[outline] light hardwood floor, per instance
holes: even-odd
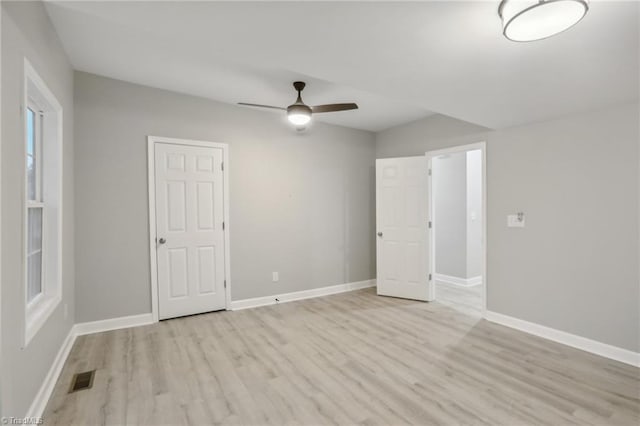
[[[479,319],[438,302],[426,303],[376,296],[373,289],[242,311],[214,313],[166,321],[153,325],[78,337],[44,415],[46,425],[96,424],[199,425],[216,423],[262,425],[382,424],[387,425],[419,424],[536,425],[592,424],[599,425],[638,425],[640,421],[640,370]],[[93,389],[67,394],[72,373],[97,368]]]
[[[482,296],[483,286],[481,285],[466,287],[447,283],[436,280],[436,298],[438,302],[468,315],[478,317],[482,316],[483,305]]]

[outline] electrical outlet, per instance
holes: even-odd
[[[277,272],[272,272],[272,281],[274,282],[278,282],[279,280],[279,273]]]

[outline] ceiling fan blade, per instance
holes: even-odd
[[[358,109],[358,105],[355,103],[342,103],[340,104],[332,104],[320,105],[311,107],[313,113],[333,112],[351,110]]]
[[[286,108],[274,106],[257,104],[247,103],[243,103],[241,102],[237,105],[256,107],[265,108],[282,110],[286,111]]]

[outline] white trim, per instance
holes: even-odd
[[[75,341],[76,335],[74,331],[75,327],[72,327],[60,348],[40,388],[26,414],[25,417],[41,417],[49,400],[69,354]]]
[[[23,348],[27,346],[33,338],[39,331],[59,305],[62,300],[61,290],[57,295],[48,297],[42,293],[37,297],[38,301],[35,299],[31,302],[33,306],[25,306],[25,325],[24,344]]]
[[[152,314],[154,323],[159,321],[158,304],[157,273],[157,250],[156,235],[155,190],[151,190],[155,187],[155,152],[154,148],[155,144],[151,137],[148,137],[148,195],[149,203],[148,207],[149,211],[149,236],[150,258],[151,291],[152,301]]]
[[[229,144],[205,141],[181,139],[153,136],[149,135],[148,140],[148,188],[149,210],[149,237],[152,307],[153,322],[159,322],[158,295],[156,224],[155,179],[155,143],[162,143],[223,149],[223,174],[224,192],[223,197],[225,230],[224,234],[225,250],[225,276],[226,284],[225,295],[226,309],[230,309],[232,304],[231,297],[230,228],[229,179]]]
[[[426,224],[426,232],[427,238],[426,243],[426,247],[428,259],[427,265],[428,269],[427,273],[428,293],[428,301],[436,301],[436,295],[435,268],[436,267],[435,258],[435,229],[433,225],[435,221],[433,202],[432,167],[432,160],[425,152],[425,157],[427,170],[426,195],[427,216],[428,224]]]
[[[470,287],[482,284],[482,276],[477,276],[469,278],[465,278],[443,274],[435,273],[433,277],[435,281],[439,281],[454,285],[466,287]]]
[[[22,214],[23,250],[23,273],[24,321],[22,325],[23,344],[22,349],[26,347],[63,300],[62,263],[63,241],[63,219],[64,215],[63,206],[64,194],[63,190],[64,174],[64,141],[63,137],[64,119],[62,106],[56,97],[25,56],[24,58],[23,81],[23,103],[21,107],[23,122],[22,130],[24,179],[23,184],[23,210]],[[44,200],[44,194],[40,194],[43,207],[42,222],[42,258],[41,275],[42,283],[41,287],[42,293],[38,303],[32,303],[28,306],[27,260],[26,251],[28,244],[28,208],[31,203],[27,200],[28,184],[26,161],[27,152],[26,139],[27,117],[25,110],[32,101],[42,109],[46,109],[46,116],[49,124],[43,120],[41,124],[43,132],[45,126],[51,126],[51,120],[55,120],[56,153],[59,162],[56,166],[57,174],[57,192],[56,197],[58,213],[56,227],[57,243],[55,248],[46,241],[49,227],[47,223],[47,207]],[[54,283],[47,282],[48,275],[46,265],[48,256],[54,256],[57,269]],[[40,179],[44,179],[44,164],[42,166]],[[41,141],[40,153],[41,161],[43,157]],[[30,93],[30,86],[36,90]],[[38,115],[43,112],[37,111]]]
[[[487,270],[487,177],[486,142],[482,141],[476,143],[461,145],[443,149],[429,151],[425,153],[428,163],[428,168],[432,170],[432,162],[433,158],[441,155],[453,154],[475,150],[481,150],[482,154],[482,252],[482,259],[481,278],[483,282],[482,295],[482,315],[485,316],[487,311],[487,291],[488,287]],[[429,249],[429,254],[431,257],[431,264],[435,269],[435,233],[428,229]],[[433,213],[432,184],[432,176],[428,176],[429,212],[429,221],[434,221]],[[431,286],[435,290],[435,286]]]
[[[618,347],[559,330],[495,312],[489,311],[485,311],[485,319],[491,322],[515,329],[575,348],[640,368],[640,353]]]
[[[289,302],[342,293],[376,286],[376,279],[362,281],[342,284],[282,294],[232,301],[231,306],[231,310],[238,310]]]
[[[53,93],[31,64],[25,56],[24,61],[25,89],[24,106],[28,103],[27,89],[26,85],[29,79],[34,84],[40,93],[44,96],[43,100],[35,99],[36,103],[47,102],[55,111],[62,111],[62,106]]]
[[[483,277],[479,275],[480,276],[478,276],[467,278],[467,282],[469,286],[481,285],[483,282]]]
[[[78,323],[74,325],[73,330],[76,336],[96,333],[120,329],[147,325],[155,323],[152,313],[145,313],[147,314],[142,314],[96,321],[90,322]]]

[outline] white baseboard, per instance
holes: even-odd
[[[446,283],[460,286],[469,287],[478,285],[482,284],[482,276],[477,276],[469,278],[463,278],[455,276],[447,275],[443,274],[435,273],[433,278],[437,281],[441,281]]]
[[[78,323],[74,325],[74,331],[77,336],[107,331],[146,325],[154,323],[153,317],[152,313],[143,314],[121,317],[104,320],[90,322]]]
[[[480,275],[478,276],[472,277],[467,279],[467,282],[469,286],[473,286],[482,284],[483,282],[482,276]]]
[[[541,325],[491,311],[485,311],[485,318],[486,320],[512,328],[553,341],[627,364],[638,367],[640,367],[640,353],[635,352],[562,331]]]
[[[376,279],[362,281],[342,284],[289,293],[234,301],[231,302],[231,310],[238,310],[270,305],[330,295],[366,288],[373,287],[376,285]]]
[[[69,354],[75,341],[74,327],[72,327],[62,344],[37,394],[27,412],[25,417],[41,417],[49,400]]]

